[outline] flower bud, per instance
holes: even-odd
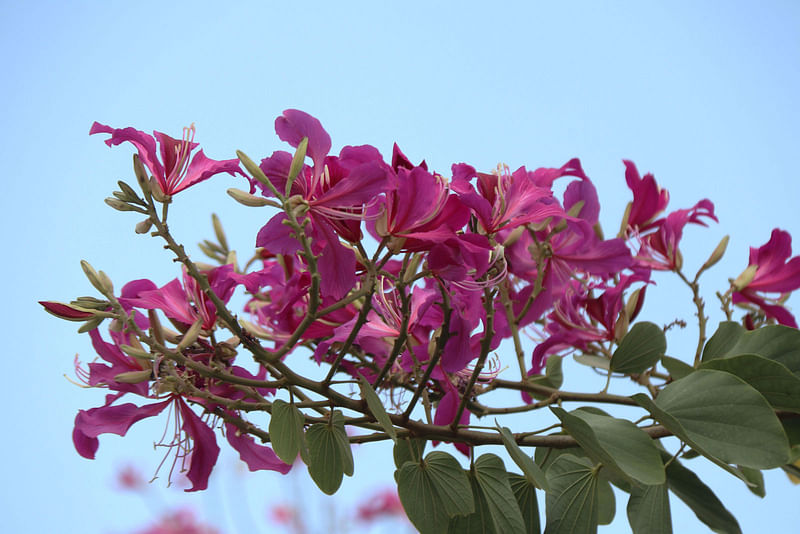
[[[148,199],[151,195],[148,176],[146,171],[138,155],[139,154],[133,154],[133,162],[134,172],[138,183],[143,192]]]
[[[149,181],[149,190],[155,200],[159,202],[167,204],[171,201],[171,196],[164,193],[162,189],[161,184],[152,176]]]
[[[277,207],[276,203],[266,198],[256,196],[235,188],[229,188],[227,191],[228,195],[241,204],[250,207],[257,207],[270,206]]]
[[[142,348],[129,345],[120,345],[119,347],[124,353],[137,359],[149,360],[153,359],[153,355],[146,351]]]
[[[750,265],[733,281],[732,285],[736,291],[740,291],[745,288],[750,284],[754,278],[758,268],[758,265]]]
[[[133,371],[121,373],[114,377],[114,381],[120,383],[135,384],[148,381],[152,378],[152,371],[149,369],[139,371]]]
[[[224,250],[229,250],[229,248],[225,233],[220,220],[218,216],[214,213],[212,213],[212,225],[216,236],[219,243]]]
[[[194,343],[197,339],[200,333],[203,321],[202,318],[198,318],[187,331],[176,348],[177,351],[181,351],[185,349]]]
[[[81,260],[81,266],[87,278],[96,289],[102,293],[113,293],[113,286],[107,276],[101,271],[99,274],[86,260]]]
[[[139,208],[132,206],[126,202],[119,199],[111,197],[107,197],[104,201],[108,205],[114,209],[121,211],[141,211]]]
[[[301,172],[303,167],[308,145],[308,137],[304,137],[298,145],[292,160],[285,189],[285,195],[289,196],[293,182]]]
[[[149,218],[143,220],[136,224],[135,229],[136,234],[146,234],[150,229],[152,225],[152,220]]]
[[[698,274],[708,269],[717,263],[723,256],[726,250],[729,240],[729,236],[727,235],[722,238],[722,239],[706,261],[701,267]]]
[[[93,317],[91,312],[77,306],[74,306],[58,302],[48,301],[38,301],[44,307],[47,312],[59,318],[71,321],[84,321]]]

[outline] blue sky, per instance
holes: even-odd
[[[225,160],[240,148],[256,159],[282,148],[271,125],[284,108],[300,108],[320,118],[335,145],[370,143],[388,155],[395,140],[412,160],[426,159],[433,168],[446,173],[451,163],[465,161],[487,171],[502,161],[513,167],[558,166],[577,156],[599,190],[606,233],[614,233],[628,197],[621,158],[633,159],[642,171],[652,171],[671,194],[671,208],[685,208],[706,197],[714,200],[721,223],[709,229],[688,229],[683,253],[700,264],[724,234],[732,235],[727,256],[709,276],[706,299],[715,313],[713,292],[746,267],[748,247],[764,244],[775,226],[798,234],[800,187],[795,168],[800,122],[800,9],[795,2],[672,2],[666,3],[508,2],[490,7],[486,2],[316,3],[237,2],[224,9],[216,2],[0,2],[0,57],[2,61],[0,155],[6,177],[2,182],[7,334],[5,361],[8,421],[2,446],[3,515],[7,531],[121,532],[145,523],[149,509],[131,497],[110,491],[115,466],[131,460],[149,471],[162,459],[151,447],[160,426],[142,427],[126,438],[103,437],[97,461],[89,462],[75,454],[69,437],[75,412],[102,403],[102,392],[81,390],[68,382],[75,353],[90,361],[89,340],[39,310],[36,299],[64,300],[91,292],[78,265],[81,258],[106,271],[118,284],[146,276],[161,285],[178,274],[156,241],[132,234],[136,218],[110,210],[102,203],[121,179],[131,179],[129,149],[110,149],[87,133],[92,121],[176,134],[192,121],[208,156]],[[209,212],[219,212],[235,247],[247,251],[265,218],[262,212],[237,207],[224,193],[234,180],[221,177],[185,192],[171,212],[173,229],[188,246],[211,235]],[[277,474],[229,475],[207,493],[190,499],[226,532],[249,529],[237,507],[248,501],[255,522],[263,516],[264,500],[277,499],[287,484]],[[710,483],[749,532],[781,528],[791,521],[798,491],[778,472],[767,474],[767,499],[759,500],[731,477],[715,474]],[[649,303],[665,298],[671,305],[645,311],[652,320],[692,319],[687,291],[662,277]],[[392,475],[366,466],[389,464],[383,453],[362,452],[362,473],[344,487],[338,502],[350,502]],[[702,532],[702,525],[673,499],[675,532]],[[673,335],[670,352],[688,351],[693,344]],[[627,531],[622,501],[613,531]],[[312,490],[309,482],[297,481],[303,491]],[[173,500],[183,496],[163,490]]]

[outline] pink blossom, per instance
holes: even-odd
[[[239,167],[239,161],[235,159],[217,161],[206,157],[202,150],[196,153],[192,159],[191,154],[199,144],[194,142],[195,125],[184,128],[182,140],[177,140],[161,132],[154,131],[152,136],[133,128],[117,129],[95,122],[90,129],[90,135],[101,133],[112,134],[105,142],[109,146],[117,145],[128,141],[136,147],[141,161],[155,178],[162,192],[166,195],[173,195],[195,184],[221,173],[226,172],[233,176],[237,174],[244,175]],[[155,148],[158,141],[159,151]]]
[[[396,490],[392,488],[387,488],[369,496],[367,500],[358,506],[357,513],[357,518],[362,521],[369,522],[386,517],[396,517],[405,518],[406,515]]]
[[[733,293],[732,297],[734,303],[750,302],[761,308],[767,316],[776,319],[781,324],[797,328],[797,324],[794,317],[778,300],[769,298],[765,293],[785,294],[800,288],[800,256],[791,257],[791,237],[788,232],[778,229],[774,229],[768,242],[758,248],[750,247],[749,266],[755,266],[756,270],[752,280],[744,287]]]

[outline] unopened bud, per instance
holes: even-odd
[[[181,351],[185,349],[191,345],[197,340],[200,333],[203,321],[203,318],[198,318],[187,331],[176,348],[177,351]]]
[[[152,371],[148,369],[147,370],[137,371],[133,371],[121,373],[114,377],[114,381],[120,383],[135,384],[148,381],[152,378]]]
[[[80,307],[81,308],[89,310],[106,310],[110,305],[107,300],[103,300],[88,296],[78,297],[78,298],[70,303],[71,305]]]
[[[229,188],[227,191],[228,195],[241,204],[250,207],[259,207],[268,206],[279,207],[276,203],[266,198],[256,196],[235,188]]]
[[[642,307],[641,299],[642,299],[643,288],[639,288],[634,291],[631,295],[627,301],[625,305],[625,313],[629,321],[635,319]]]
[[[722,238],[722,239],[709,257],[699,270],[698,274],[708,269],[717,263],[723,257],[727,247],[729,240],[729,236],[727,235]]]
[[[618,236],[620,238],[624,238],[627,233],[629,220],[632,208],[632,202],[629,202],[627,205],[621,221],[620,230]]]
[[[145,234],[150,231],[150,229],[152,226],[152,221],[149,217],[143,220],[136,224],[135,229],[136,234]]]
[[[304,137],[298,145],[292,160],[290,167],[288,178],[285,189],[285,195],[289,196],[293,182],[297,178],[303,167],[308,145],[308,138]]]
[[[119,198],[108,197],[105,199],[105,203],[114,209],[121,211],[141,211],[141,209],[136,207],[132,206],[126,202],[119,199]]]
[[[580,200],[573,204],[568,211],[568,215],[572,217],[578,217],[580,214],[582,209],[585,204],[585,200]]]
[[[101,271],[99,274],[86,260],[81,260],[81,266],[87,278],[96,289],[102,293],[113,293],[113,286],[107,276]]]
[[[120,345],[119,348],[126,354],[133,357],[138,359],[151,360],[154,356],[142,348],[129,345]]]
[[[756,274],[759,265],[749,265],[733,282],[733,286],[736,291],[740,291],[748,286],[753,280]]]
[[[269,180],[257,164],[248,156],[238,149],[236,152],[237,156],[244,166],[247,171],[257,180],[271,189],[275,187]]]
[[[78,333],[84,333],[89,332],[96,329],[103,321],[105,317],[96,317],[87,321],[78,329]]]
[[[125,197],[123,200],[144,205],[144,203],[138,195],[133,188],[126,183],[120,180],[118,183],[123,196]]]
[[[156,177],[151,177],[149,181],[149,189],[152,196],[156,201],[163,203],[169,203],[171,200],[171,196],[165,193],[162,189],[161,184],[154,178]]]
[[[146,197],[150,197],[150,193],[149,180],[145,169],[138,155],[139,154],[133,154],[133,163],[134,171],[137,181],[139,185]]]
[[[89,311],[76,306],[74,306],[58,302],[46,301],[38,301],[45,309],[49,313],[59,318],[71,321],[77,321],[81,322],[93,317],[93,314]]]
[[[625,309],[623,309],[619,315],[614,327],[614,337],[616,342],[620,343],[627,333],[629,326],[629,318]]]
[[[212,225],[216,236],[219,243],[226,252],[229,248],[226,237],[225,233],[220,220],[217,215],[212,213]]]

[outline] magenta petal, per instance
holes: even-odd
[[[122,129],[115,129],[97,122],[94,122],[88,134],[107,133],[112,136],[104,142],[109,146],[118,145],[124,142],[130,142],[136,147],[141,161],[151,172],[154,176],[159,177],[164,176],[164,170],[158,158],[155,139],[150,135],[130,127]]]
[[[368,203],[381,193],[385,191],[388,184],[386,177],[386,172],[380,165],[370,162],[358,166],[352,169],[348,175],[313,201],[313,206],[343,207],[358,206]]]
[[[269,253],[292,255],[301,248],[299,241],[292,236],[292,232],[289,226],[282,223],[287,219],[286,213],[279,213],[272,217],[265,226],[260,229],[257,235],[256,242],[256,246],[265,248]]]
[[[355,256],[353,250],[342,245],[333,230],[324,220],[315,219],[314,228],[325,242],[325,246],[317,262],[321,280],[320,289],[322,296],[338,300],[345,296],[349,291],[355,287],[356,281],[355,269],[356,265]]]
[[[81,410],[75,418],[75,428],[88,438],[95,438],[101,434],[110,433],[124,436],[130,427],[139,420],[159,414],[172,401],[168,400],[163,402],[147,405],[140,407],[132,403],[128,403],[115,406],[104,406],[87,410]]]
[[[315,167],[321,172],[322,162],[331,149],[331,138],[322,126],[319,120],[304,112],[293,109],[284,110],[283,115],[275,119],[275,130],[280,139],[296,148],[304,137],[308,138],[307,154],[314,161]]]
[[[169,184],[168,194],[175,194],[195,184],[203,181],[217,174],[223,173],[227,173],[234,177],[237,174],[243,174],[240,168],[238,159],[220,160],[215,160],[208,158],[201,149],[193,158],[187,169],[184,177],[176,184]]]
[[[78,453],[85,458],[90,459],[94,459],[99,446],[99,440],[95,437],[88,437],[77,427],[77,420],[80,415],[80,411],[76,416],[76,426],[74,427],[72,437],[75,448]]]
[[[189,470],[186,476],[194,485],[185,491],[190,492],[207,489],[209,477],[217,460],[220,450],[216,442],[214,431],[207,426],[194,412],[188,405],[181,400],[177,401],[183,421],[182,429],[193,441],[193,446]]]
[[[256,444],[254,440],[251,436],[244,434],[239,434],[237,428],[229,423],[225,423],[226,437],[230,445],[239,452],[240,459],[247,464],[249,471],[266,470],[278,471],[283,474],[288,473],[292,466],[284,463],[280,460],[270,447]]]

